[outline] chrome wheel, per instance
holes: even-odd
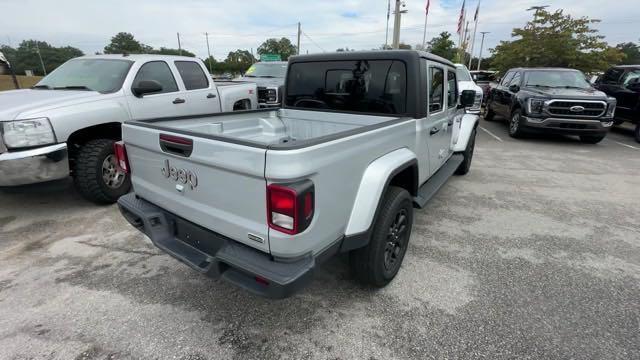
[[[106,186],[112,189],[116,189],[121,187],[125,180],[126,175],[118,168],[115,155],[110,153],[104,160],[102,164],[102,177],[104,182]]]
[[[403,249],[406,243],[406,238],[408,227],[407,209],[402,208],[396,215],[388,230],[387,237],[387,241],[384,252],[384,266],[386,271],[394,271],[397,266],[399,266]]]

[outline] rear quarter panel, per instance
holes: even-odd
[[[306,179],[312,180],[315,187],[315,213],[311,224],[304,232],[293,236],[269,228],[270,249],[273,256],[294,257],[304,255],[311,250],[315,255],[330,246],[344,235],[361,181],[367,167],[376,159],[388,153],[401,148],[407,148],[415,152],[416,136],[416,122],[412,119],[363,133],[309,147],[292,150],[267,150],[265,174],[268,183],[283,183]]]

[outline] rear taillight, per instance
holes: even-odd
[[[126,173],[130,173],[130,168],[126,150],[125,145],[123,141],[119,141],[114,143],[114,151],[118,167],[122,172]]]
[[[301,182],[290,184],[272,184],[267,186],[267,211],[268,223],[271,228],[290,235],[301,233],[307,228],[313,219],[314,209],[314,188],[313,184],[309,179]]]

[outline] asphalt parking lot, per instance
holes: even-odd
[[[547,359],[640,359],[640,147],[626,130],[616,130],[599,145],[586,145],[570,137],[532,137],[519,141],[508,137],[505,124],[481,122],[473,166],[468,176],[452,178],[425,210],[418,210],[407,258],[396,280],[386,288],[375,291],[358,286],[350,276],[344,256],[324,264],[311,286],[293,297],[279,301],[262,299],[225,283],[207,279],[161,252],[122,219],[115,206],[97,207],[82,200],[67,182],[0,193],[0,359],[301,359],[526,358]]]

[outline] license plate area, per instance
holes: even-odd
[[[174,219],[174,234],[175,238],[209,255],[214,256],[227,241],[223,237],[208,230],[200,226],[183,219],[176,217]]]

